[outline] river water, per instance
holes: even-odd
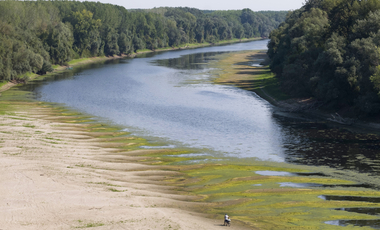
[[[349,169],[361,172],[368,172],[378,176],[380,164],[380,140],[379,135],[361,131],[320,120],[301,114],[289,114],[280,112],[270,104],[253,93],[230,86],[212,84],[211,68],[206,64],[219,53],[247,50],[266,50],[267,39],[251,42],[186,50],[173,51],[150,54],[132,59],[115,60],[106,64],[96,65],[76,69],[54,77],[38,85],[31,87],[38,100],[64,104],[75,109],[107,120],[124,127],[135,135],[145,137],[152,141],[163,141],[171,147],[183,146],[200,149],[205,154],[216,157],[223,156],[312,165],[322,165],[342,169]]]

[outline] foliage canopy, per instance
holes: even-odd
[[[271,32],[268,47],[268,54],[271,59],[270,68],[280,80],[282,87],[285,92],[294,96],[312,96],[325,103],[328,107],[350,111],[352,115],[368,116],[378,114],[380,109],[380,1],[376,0],[307,0],[303,7],[289,14],[284,22],[276,29]]]
[[[149,49],[154,50],[158,48],[179,46],[188,43],[200,43],[207,42],[214,43],[218,41],[237,38],[268,37],[269,32],[285,20],[287,12],[254,12],[248,9],[229,11],[213,11],[205,12],[192,8],[156,8],[148,10],[128,10],[120,6],[95,2],[63,1],[0,1],[0,80],[12,80],[27,72],[44,73],[51,70],[51,64],[64,64],[73,59],[84,57],[111,55],[130,54],[140,49]]]

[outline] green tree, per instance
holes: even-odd
[[[50,29],[48,37],[46,40],[46,43],[49,47],[49,52],[52,62],[56,64],[62,64],[66,62],[70,61],[72,53],[71,52],[74,39],[73,36],[72,32],[67,24],[60,22],[54,27]]]
[[[93,13],[84,9],[83,11],[79,12],[80,11],[75,12],[72,14],[71,23],[73,25],[74,31],[74,36],[75,40],[74,44],[79,52],[82,57],[91,47],[91,43],[90,36],[91,31],[96,31],[101,26],[101,22],[100,19],[95,20],[94,18],[93,20]]]

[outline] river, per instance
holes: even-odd
[[[70,107],[122,126],[134,135],[146,137],[153,142],[166,143],[167,147],[187,147],[201,149],[201,153],[206,155],[238,158],[312,165],[322,165],[342,169],[347,169],[379,175],[380,136],[310,117],[306,115],[281,113],[269,103],[251,92],[229,86],[213,84],[211,70],[208,64],[219,53],[249,50],[265,50],[268,40],[257,41],[194,49],[153,53],[134,58],[123,59],[76,69],[54,77],[32,87],[38,100],[49,102],[62,103]]]

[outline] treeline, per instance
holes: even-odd
[[[308,0],[303,7],[289,14],[284,22],[275,30],[271,32],[268,47],[268,54],[271,59],[270,68],[280,80],[283,90],[294,96],[312,96],[325,103],[328,108],[339,109],[355,116],[368,116],[379,114],[380,108],[380,1],[376,0]]]
[[[214,11],[206,13],[195,8],[156,8],[149,10],[128,10],[120,6],[91,2],[67,1],[0,1],[0,80],[10,80],[19,78],[21,74],[29,72],[42,74],[52,70],[52,64],[64,64],[73,59],[84,57],[111,55],[130,54],[142,49],[149,49],[154,50],[158,48],[179,46],[188,43],[201,43],[206,42],[215,43],[221,40],[237,39],[269,36],[270,31],[284,21],[287,12],[254,12],[248,9],[231,11]]]

